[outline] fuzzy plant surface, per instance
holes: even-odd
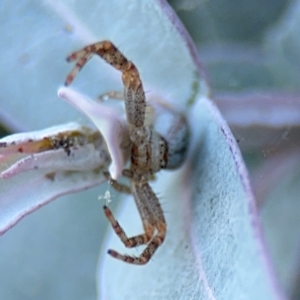
[[[248,173],[235,138],[212,99],[206,73],[198,55],[198,50],[176,14],[165,0],[141,1],[93,0],[13,1],[3,0],[0,5],[2,41],[0,45],[2,84],[0,90],[0,116],[2,124],[16,133],[0,139],[0,234],[0,299],[100,299],[285,299],[265,241],[254,195],[248,179]],[[108,248],[138,256],[142,247],[130,251],[121,244],[104,216],[101,206],[108,203],[128,235],[132,236],[142,232],[142,225],[132,196],[120,195],[109,186],[103,172],[109,170],[113,178],[118,179],[128,159],[128,153],[119,145],[128,139],[126,119],[121,101],[98,102],[99,95],[111,91],[122,91],[121,74],[98,58],[92,58],[77,76],[71,88],[61,87],[72,67],[65,60],[68,54],[89,44],[103,40],[111,40],[138,68],[149,103],[155,99],[160,99],[186,115],[192,133],[186,163],[179,170],[159,172],[151,185],[161,201],[167,222],[167,237],[146,266],[134,266],[116,260],[107,254]],[[186,1],[182,7],[199,7],[192,1]],[[222,107],[225,96],[215,100]],[[68,137],[68,144],[62,142],[63,137]],[[245,122],[239,128],[244,134]],[[255,124],[254,117],[250,117],[250,123]],[[236,113],[234,104],[230,112]]]
[[[300,288],[299,250],[300,240],[299,229],[300,223],[299,180],[300,118],[299,65],[300,61],[299,52],[300,39],[299,30],[300,2],[283,0],[271,1],[267,0],[247,2],[248,1],[210,1],[202,2],[190,0],[182,1],[170,1],[191,34],[209,74],[214,100],[231,129],[242,150],[249,171],[253,190],[255,194],[266,241],[278,279],[289,299],[298,300],[300,295]]]

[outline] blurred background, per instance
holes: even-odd
[[[283,0],[174,0],[169,1],[191,35],[199,51],[199,55],[206,69],[212,89],[212,96],[232,130],[240,146],[249,171],[254,192],[256,196],[267,246],[270,252],[275,271],[288,298],[292,300],[300,299],[300,86],[300,1]],[[75,195],[66,196],[48,205],[22,220],[22,226],[16,226],[7,232],[0,240],[0,299],[96,299],[96,286],[95,277],[98,255],[107,224],[101,209],[102,204],[94,195],[103,195],[107,185]],[[2,122],[0,133],[3,136],[19,128],[8,122]],[[7,13],[6,6],[0,3],[0,18],[5,22],[15,15]],[[118,197],[111,205],[117,205]],[[26,55],[22,59],[26,61]]]

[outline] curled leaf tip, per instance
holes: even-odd
[[[111,175],[112,179],[117,179],[121,174],[127,160],[128,159],[130,142],[128,134],[128,130],[124,120],[123,115],[118,109],[114,109],[106,105],[92,100],[69,88],[62,87],[58,91],[58,96],[65,100],[87,115],[99,130],[103,136],[107,145],[108,150],[112,159],[112,163],[110,167]]]

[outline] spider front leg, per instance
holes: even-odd
[[[67,61],[70,62],[76,61],[76,65],[68,75],[65,82],[66,86],[70,85],[78,73],[91,57],[93,54],[98,55],[108,63],[118,70],[122,72],[122,79],[124,86],[124,96],[128,123],[134,127],[141,127],[144,125],[146,104],[144,92],[141,80],[136,66],[123,55],[114,44],[109,41],[103,41],[85,47],[82,49],[73,53],[67,57]]]
[[[103,58],[106,62],[110,64],[117,69],[121,71],[126,70],[130,63],[119,51],[110,41],[101,41],[103,42],[98,42],[85,47],[78,51],[74,52],[67,57],[67,62],[71,62],[76,61],[76,64],[72,71],[67,76],[65,83],[66,86],[70,85],[78,73],[89,60],[92,56],[94,54],[98,55]]]

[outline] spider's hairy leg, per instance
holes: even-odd
[[[75,54],[77,54],[77,61],[75,66],[71,71],[66,78],[64,85],[66,86],[70,85],[73,81],[77,74],[90,59],[92,57],[92,53],[79,51],[70,55],[67,59],[68,63],[69,62],[73,61],[76,56]]]
[[[107,92],[102,94],[98,96],[98,99],[101,101],[105,101],[111,99],[120,100],[124,101],[124,94],[120,92],[114,91],[109,91],[111,92]]]
[[[127,248],[132,248],[141,245],[147,244],[152,237],[155,229],[150,220],[143,220],[143,225],[145,232],[145,233],[132,237],[128,238],[122,227],[114,217],[110,209],[106,206],[103,207],[105,215],[111,224],[115,232],[120,239]],[[109,250],[110,255],[111,253],[112,252],[116,252],[113,250]]]
[[[160,205],[158,199],[152,190],[148,183],[138,184],[132,183],[132,192],[142,219],[144,227],[145,234],[130,238],[134,244],[132,247],[138,246],[137,242],[142,236],[144,239],[144,244],[150,242],[140,256],[138,257],[126,255],[123,255],[114,250],[109,250],[108,253],[115,258],[129,263],[139,265],[143,265],[147,263],[151,258],[156,251],[158,247],[162,244],[165,238],[166,232],[166,224],[164,216]],[[156,230],[156,234],[152,238],[154,231],[154,226]],[[118,235],[122,240],[122,236],[118,234],[119,230],[118,227],[118,232],[115,230]],[[115,220],[116,224],[111,223],[115,229],[114,225],[118,226],[118,224]],[[151,228],[151,231],[148,230]]]
[[[98,42],[87,46],[78,51],[74,52],[67,57],[67,62],[71,62],[76,61],[76,65],[69,75],[68,75],[66,80],[65,85],[71,84],[77,74],[86,63],[89,59],[83,59],[88,56],[90,58],[94,54],[98,55],[114,67],[122,72],[130,68],[130,63],[114,45],[109,41]]]
[[[105,176],[109,183],[116,191],[128,194],[131,194],[131,190],[129,186],[120,183],[116,180],[112,179],[109,172],[103,172],[104,176]]]
[[[147,247],[144,251],[141,256],[146,260],[145,263],[148,262],[157,249],[164,241],[166,234],[167,227],[163,211],[159,202],[159,200],[148,183],[145,183],[141,185],[136,185],[132,190],[133,194],[137,193],[134,199],[139,198],[141,203],[147,203],[153,215],[154,221],[155,221],[156,233]]]
[[[123,73],[122,78],[124,86],[124,93],[126,112],[128,122],[133,128],[138,129],[143,127],[145,122],[146,102],[145,95],[142,83],[137,69],[131,62],[130,69]]]
[[[128,238],[123,229],[114,217],[110,209],[106,206],[103,206],[104,212],[107,218],[111,224],[115,232],[120,239],[126,247],[131,248],[148,243],[152,237],[154,232],[155,227],[154,226],[155,224],[152,217],[151,210],[146,206],[139,207],[139,209],[141,216],[145,233],[129,238]],[[127,193],[131,193],[130,187],[121,184],[111,178],[109,172],[104,172],[105,177],[109,180],[109,182],[116,190]],[[108,253],[117,258],[119,254],[113,250],[109,250]]]
[[[122,78],[125,89],[124,94],[127,117],[128,123],[134,127],[141,127],[144,125],[146,104],[144,92],[141,80],[137,69],[134,64],[130,61],[109,41],[102,41],[85,47],[78,51],[73,53],[67,57],[67,61],[70,62],[77,61],[76,65],[66,78],[65,85],[70,85],[76,76],[77,74],[94,53],[102,58],[108,63],[118,70],[122,72]]]
[[[77,61],[76,65],[80,65],[78,71],[82,68],[87,61],[81,61],[81,59],[88,55],[92,56],[93,54],[98,55],[108,63],[114,67],[122,72],[130,68],[131,62],[127,60],[117,48],[109,41],[102,41],[94,44],[89,45],[69,55],[66,60],[69,62]],[[69,85],[72,81],[68,82]]]

